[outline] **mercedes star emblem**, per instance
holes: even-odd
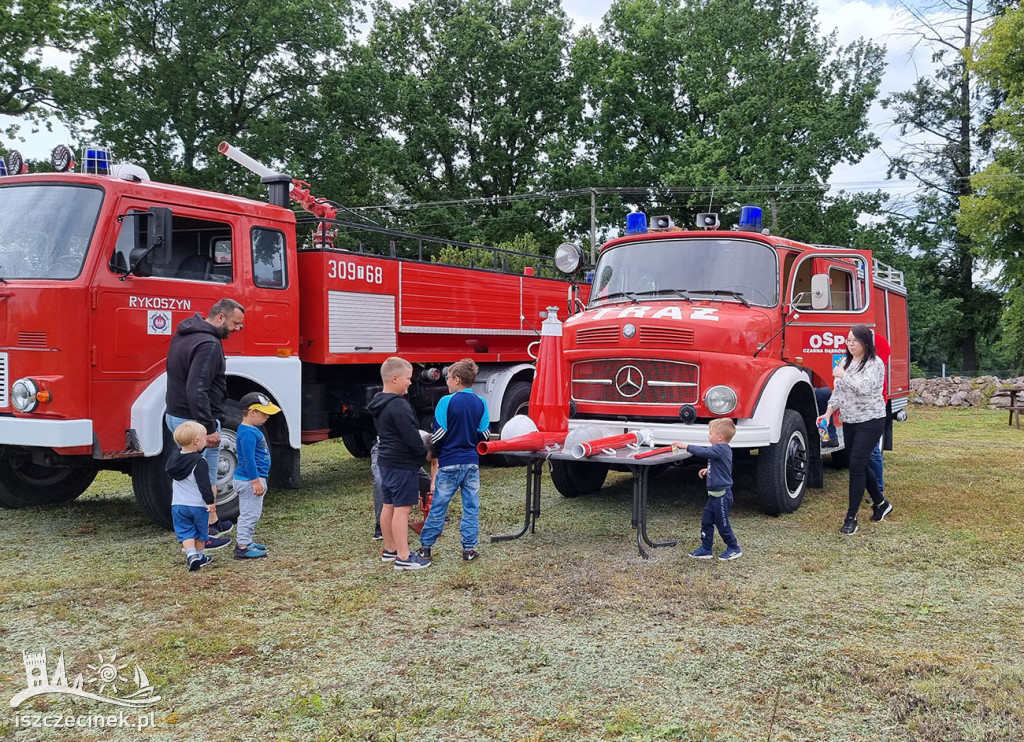
[[[620,368],[615,377],[615,385],[621,396],[628,398],[636,397],[643,390],[644,382],[644,377],[640,369],[632,365],[627,365]]]

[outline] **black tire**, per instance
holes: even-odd
[[[163,439],[163,447],[161,452],[155,456],[139,459],[134,463],[131,474],[133,490],[136,501],[142,511],[154,524],[167,529],[172,528],[171,509],[172,488],[171,479],[165,469],[167,458],[175,445],[172,435],[162,423]]]
[[[529,404],[532,387],[532,383],[528,381],[513,381],[508,386],[502,401],[499,425],[499,433],[511,418],[517,415],[527,415],[529,410]],[[526,458],[495,454],[487,457],[489,462],[497,466],[524,466],[529,462]]]
[[[87,468],[49,467],[33,464],[29,453],[8,452],[0,458],[0,507],[11,509],[39,505],[56,504],[73,500],[86,491],[97,475],[97,470]]]
[[[353,457],[359,459],[368,458],[376,436],[372,429],[363,429],[352,433],[343,434],[341,437],[342,441],[346,448]]]
[[[806,426],[801,415],[794,410],[787,409],[784,414],[779,442],[760,450],[757,460],[757,480],[759,496],[763,511],[767,514],[775,516],[796,511],[800,507],[808,482],[810,456]]]
[[[576,496],[594,493],[600,490],[606,479],[610,467],[606,464],[557,460],[550,460],[550,471],[552,482],[557,490],[565,497],[571,498]]]

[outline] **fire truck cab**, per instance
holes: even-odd
[[[707,445],[709,420],[730,416],[738,427],[730,446],[755,454],[757,488],[764,511],[776,515],[797,510],[808,486],[823,485],[822,451],[816,429],[815,387],[832,387],[832,367],[845,357],[845,339],[852,324],[866,324],[888,339],[893,351],[888,366],[889,425],[885,441],[891,449],[891,417],[905,408],[909,394],[909,356],[907,301],[901,273],[875,261],[869,251],[804,244],[761,232],[758,209],[755,223],[720,231],[716,215],[701,215],[715,229],[677,230],[666,217],[655,218],[666,227],[648,231],[645,225],[604,245],[597,261],[589,305],[564,323],[563,348],[571,385],[570,432],[586,427],[588,439],[648,429],[654,432],[654,446],[678,441]],[[552,460],[552,480],[562,495],[573,496],[600,489],[608,472],[607,464]],[[833,456],[842,459],[841,447]]]

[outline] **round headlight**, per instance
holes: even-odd
[[[583,257],[583,251],[581,247],[574,243],[567,242],[559,245],[554,254],[554,261],[557,268],[565,274],[570,274],[576,271],[582,265]]]
[[[706,393],[704,399],[705,404],[710,412],[717,415],[724,415],[729,413],[736,407],[738,399],[734,390],[727,386],[716,386],[709,389]]]
[[[14,408],[21,412],[30,412],[35,409],[38,404],[36,396],[39,390],[38,386],[32,379],[26,378],[15,381],[11,388],[11,401]]]

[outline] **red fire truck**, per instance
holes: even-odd
[[[154,522],[169,526],[170,481],[163,468],[172,443],[164,425],[165,353],[177,323],[227,296],[246,306],[245,329],[224,341],[230,401],[259,390],[283,409],[266,426],[273,453],[273,485],[298,487],[300,444],[341,436],[354,455],[368,455],[373,426],[365,407],[380,385],[379,364],[390,355],[402,355],[418,369],[410,398],[422,419],[429,420],[435,401],[446,393],[443,366],[470,355],[482,368],[475,390],[487,399],[495,430],[528,404],[533,371],[527,345],[537,337],[541,312],[550,304],[566,306],[569,285],[554,270],[549,258],[531,255],[536,275],[501,271],[499,249],[494,267],[469,268],[431,263],[427,254],[443,241],[381,229],[388,255],[333,248],[334,209],[287,176],[269,177],[272,203],[151,182],[137,166],[112,166],[105,151],[86,152],[83,173],[17,174],[0,179],[0,506],[11,507],[68,501],[83,493],[101,469],[130,473],[137,502]],[[220,511],[228,518],[237,508],[231,483],[234,467],[234,430],[241,418],[237,403],[229,403],[218,474]],[[296,236],[302,225],[288,205],[289,193],[317,216],[306,239]],[[400,258],[394,246],[413,239],[415,258]],[[72,159],[66,149],[54,161],[59,170]]]
[[[596,265],[588,306],[564,322],[563,348],[571,385],[570,435],[586,426],[586,439],[650,429],[656,445],[677,441],[707,445],[707,422],[717,417],[732,417],[738,425],[731,447],[756,454],[756,482],[763,510],[773,515],[797,510],[808,486],[823,485],[822,451],[816,428],[815,387],[832,386],[832,366],[844,358],[846,336],[851,325],[864,323],[889,340],[887,448],[891,448],[891,419],[903,417],[909,394],[909,354],[907,296],[901,273],[874,260],[869,251],[800,243],[761,231],[759,208],[747,207],[736,230],[720,230],[717,214],[699,214],[698,223],[707,228],[687,231],[675,228],[668,217],[654,217],[648,230],[644,214],[633,214],[626,235],[605,244]],[[569,497],[598,490],[605,481],[609,466],[583,461],[551,460],[551,476],[558,491]],[[843,459],[841,446],[832,458]]]

